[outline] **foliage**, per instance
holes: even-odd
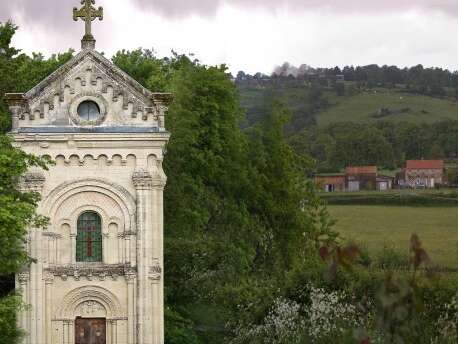
[[[164,166],[169,179],[165,194],[166,310],[166,343],[315,343],[367,341],[369,337],[406,340],[408,334],[423,335],[420,325],[440,322],[439,330],[450,331],[449,321],[454,319],[451,306],[444,312],[433,306],[426,316],[416,308],[418,299],[427,295],[418,280],[416,269],[411,279],[390,275],[380,285],[370,257],[365,258],[367,270],[363,271],[353,268],[360,250],[355,246],[342,247],[340,238],[332,229],[333,222],[309,179],[314,164],[309,154],[317,159],[321,167],[334,168],[353,163],[395,166],[406,158],[422,155],[447,155],[456,150],[455,122],[434,124],[437,135],[430,135],[428,126],[402,124],[398,126],[382,123],[376,125],[342,124],[321,128],[314,127],[313,116],[329,106],[323,81],[307,83],[306,93],[299,88],[293,96],[305,103],[292,111],[279,100],[282,92],[271,93],[256,105],[262,116],[243,130],[244,116],[238,92],[225,66],[208,67],[189,57],[175,54],[169,58],[158,59],[152,51],[139,49],[134,51],[119,51],[112,61],[152,91],[172,91],[176,97],[167,117],[167,127],[172,133]],[[30,260],[22,250],[26,226],[42,227],[46,220],[34,214],[39,196],[16,191],[21,175],[31,166],[45,168],[47,163],[13,148],[6,136],[0,136],[0,243],[5,249],[0,256],[0,275],[14,273]],[[0,71],[5,77],[0,80],[0,92],[25,91],[71,57],[71,52],[46,59],[39,54],[29,57],[9,46],[16,28],[11,23],[0,27]],[[11,344],[20,334],[14,326],[14,312],[20,307],[19,298],[12,296],[0,300],[0,333],[7,335]],[[412,240],[413,264],[417,269],[426,260],[418,240]],[[358,89],[334,87],[340,98],[353,95]],[[292,139],[294,151],[284,136],[297,127],[305,130]],[[2,104],[2,131],[10,126]],[[432,299],[446,299],[448,292],[439,289]],[[372,79],[358,69],[356,78]],[[326,263],[318,260],[318,248]],[[366,326],[367,333],[354,330]],[[369,319],[363,319],[364,312],[370,312]],[[427,147],[434,140],[435,150]],[[371,308],[372,302],[378,301],[377,308]],[[297,84],[305,81],[290,79]],[[373,317],[379,320],[376,328]]]
[[[189,311],[196,303],[205,304],[209,308],[217,307],[222,327],[238,312],[232,296],[240,290],[240,281],[248,281],[245,291],[252,294],[251,287],[264,283],[279,284],[283,274],[300,263],[305,254],[305,244],[313,228],[325,214],[319,212],[321,204],[314,194],[313,185],[302,177],[311,167],[311,161],[296,155],[284,139],[283,129],[291,114],[282,104],[269,100],[263,107],[271,109],[263,122],[245,132],[239,128],[243,118],[237,91],[230,79],[225,66],[207,67],[184,56],[175,55],[171,58],[158,59],[149,51],[120,52],[112,60],[150,89],[161,87],[174,93],[175,99],[167,118],[167,127],[172,133],[164,166],[169,179],[165,194],[165,217],[167,280],[167,304],[185,309],[197,327],[210,327],[203,318],[193,319],[194,313]],[[203,341],[206,334],[200,336]]]
[[[437,326],[439,330],[439,336],[435,339],[434,343],[456,343],[458,340],[458,293],[449,303],[445,304],[445,310],[440,316],[437,322]]]
[[[10,118],[3,98],[6,93],[25,92],[42,80],[71,58],[73,54],[72,50],[62,54],[54,55],[47,59],[41,53],[35,53],[30,56],[22,53],[17,49],[11,46],[11,41],[18,28],[11,21],[4,24],[0,24],[0,75],[3,75],[0,79],[0,132],[4,132],[8,130],[10,126]]]
[[[21,177],[30,167],[46,169],[48,162],[33,156],[13,147],[9,138],[2,133],[9,128],[9,116],[2,98],[0,102],[0,243],[2,249],[0,255],[0,278],[3,287],[9,287],[7,281],[12,275],[31,262],[24,248],[24,239],[27,233],[27,228],[32,227],[38,230],[44,227],[48,221],[35,213],[39,199],[39,194],[18,191]],[[0,26],[0,73],[2,77],[0,81],[0,92],[1,98],[5,92],[24,91],[52,71],[70,57],[71,53],[66,54],[46,60],[40,55],[35,55],[31,58],[23,54],[18,55],[19,51],[10,46],[12,38],[17,28],[10,22]],[[20,298],[12,295],[0,298],[0,330],[1,336],[0,343],[14,343],[18,341],[22,332],[16,327],[15,314],[21,306]],[[7,294],[9,290],[1,290],[1,296]]]
[[[166,339],[165,344],[198,344],[199,342],[197,337],[194,332],[192,322],[187,319],[183,318],[179,313],[167,307],[165,310],[165,322],[166,326],[165,330],[166,334]]]
[[[323,128],[312,127],[290,138],[290,142],[298,153],[309,154],[317,160],[319,170],[325,172],[329,170],[339,170],[350,165],[356,166],[361,165],[375,165],[390,169],[403,166],[405,160],[420,159],[432,159],[454,157],[458,149],[458,121],[446,121],[432,124],[418,124],[406,122],[393,123],[389,122],[381,122],[374,124],[365,124],[348,122],[331,124]]]
[[[19,343],[19,342],[23,335],[22,331],[16,325],[16,311],[24,307],[19,296],[7,296],[9,297],[0,298],[0,334],[1,332],[0,340],[0,344],[10,344]]]

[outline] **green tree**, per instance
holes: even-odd
[[[23,193],[18,190],[18,185],[21,177],[31,165],[46,168],[45,162],[37,158],[12,147],[8,137],[0,134],[0,244],[2,248],[0,255],[0,279],[4,279],[18,272],[25,266],[31,263],[30,259],[24,249],[24,239],[27,233],[27,227],[40,228],[45,227],[46,221],[43,217],[36,215],[36,211],[39,195],[35,193]],[[16,322],[11,320],[15,318],[15,312],[19,309],[20,303],[16,297],[12,295],[0,299],[0,330],[1,336],[0,343],[16,343],[20,337],[20,330],[15,327]]]
[[[46,168],[47,162],[14,148],[11,144],[11,139],[3,134],[10,127],[10,117],[2,97],[6,92],[25,91],[69,58],[71,52],[46,60],[36,55],[32,58],[25,55],[18,55],[19,51],[11,46],[11,40],[18,27],[9,22],[0,26],[0,79],[0,221],[0,245],[2,249],[0,255],[0,278],[2,289],[0,293],[0,344],[13,344],[18,342],[21,336],[21,330],[17,328],[15,319],[17,310],[23,307],[18,296],[9,293],[10,280],[13,275],[32,262],[24,249],[24,240],[28,227],[41,228],[46,225],[46,219],[36,214],[36,210],[40,197],[35,193],[22,192],[18,189],[22,177],[30,167]]]

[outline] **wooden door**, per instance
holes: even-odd
[[[106,319],[93,319],[77,318],[75,324],[75,344],[106,344]]]

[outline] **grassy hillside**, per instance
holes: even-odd
[[[378,120],[418,122],[431,123],[449,119],[458,120],[458,104],[452,100],[435,98],[427,96],[410,94],[403,93],[386,89],[376,89],[378,90],[368,91],[352,96],[336,97],[332,97],[333,104],[327,109],[321,112],[317,116],[317,122],[321,126],[336,122],[348,121],[359,122],[373,122]],[[390,113],[384,115],[380,115],[376,112],[382,108],[388,109]]]
[[[338,96],[331,88],[323,87],[323,98],[326,104],[316,111],[310,111],[309,100],[310,88],[306,83],[289,85],[287,83],[261,87],[249,86],[245,85],[239,88],[242,106],[247,112],[247,126],[251,125],[259,120],[265,112],[263,105],[265,100],[275,97],[281,99],[289,106],[299,123],[306,124],[313,120],[320,126],[325,126],[332,123],[349,121],[361,123],[375,122],[380,120],[389,121],[405,121],[419,123],[431,123],[449,119],[458,120],[458,103],[448,98],[444,99],[421,95],[405,93],[398,89],[392,89],[380,88],[358,92],[352,95]],[[383,108],[388,109],[387,113],[381,114],[377,112]]]
[[[458,268],[458,211],[454,208],[444,207],[432,208],[410,207],[374,206],[328,206],[331,215],[337,222],[335,229],[347,239],[356,241],[366,247],[372,252],[380,252],[384,246],[393,247],[400,252],[408,253],[410,236],[414,233],[418,234],[434,263],[451,268]]]

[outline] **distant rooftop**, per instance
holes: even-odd
[[[406,162],[406,168],[409,169],[444,169],[445,164],[443,160],[410,160]]]
[[[349,175],[368,174],[377,174],[377,166],[358,166],[352,167],[354,166],[350,166],[346,168],[346,174]]]

